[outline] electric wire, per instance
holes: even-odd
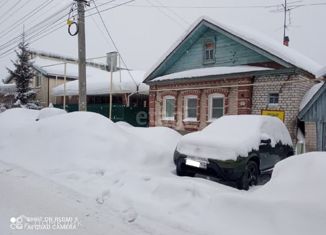
[[[120,53],[118,48],[111,34],[108,29],[100,12],[96,4],[95,0],[92,0],[96,8],[98,14],[104,27],[106,32],[112,43],[117,52],[119,53],[122,63],[125,65],[129,75],[137,87],[137,91],[140,84],[140,83],[138,84],[135,80],[133,76],[128,68],[128,67],[124,59],[123,58],[121,53]]]
[[[178,21],[177,21],[163,10],[163,9],[167,9],[169,8],[165,8],[155,7],[154,5],[150,0],[146,0],[149,4],[150,5],[154,7],[160,12],[167,17],[173,22],[178,24],[181,28],[185,29],[185,26]]]
[[[66,22],[61,19],[63,19],[67,16],[67,12],[62,14],[58,16],[60,17],[55,18],[55,20],[47,22],[45,25],[43,21],[41,25],[40,23],[37,28],[37,24],[25,32],[25,36],[27,42],[34,38],[43,34],[51,30],[56,27],[60,24],[60,25],[63,24],[61,27],[65,26],[63,23]],[[17,43],[21,40],[21,33],[20,35],[14,38],[14,40],[10,41],[5,44],[1,45],[0,48],[1,54],[0,52],[0,57],[2,57],[12,50],[16,48],[17,47]],[[61,12],[60,10],[56,13]],[[3,53],[3,50],[7,50],[5,51]],[[6,49],[9,48],[10,46],[10,49]],[[61,20],[63,21],[59,22]],[[11,46],[14,45],[13,47]]]
[[[13,23],[6,28],[1,32],[4,34],[0,35],[0,39],[7,35],[11,32],[15,30],[16,28],[20,26],[20,24],[24,22],[25,23],[32,15],[34,16],[39,13],[46,7],[55,0],[45,0],[45,1],[28,13],[24,15],[24,16]]]
[[[21,6],[16,10],[15,8],[17,8],[22,1],[23,0],[19,0],[16,5],[15,5],[8,11],[3,15],[1,17],[5,20],[0,21],[0,25],[1,25],[5,22],[17,12],[23,8],[28,4],[29,4],[29,1],[28,0]],[[7,17],[6,14],[7,14],[9,13],[9,14]]]
[[[32,34],[36,34],[46,28],[50,27],[58,21],[66,17],[66,13],[62,11],[64,10],[68,7],[66,6],[63,8],[49,16],[41,22],[34,25],[24,32],[28,36]],[[0,46],[0,51],[6,48],[12,46],[10,45],[15,44],[20,40],[21,34],[19,34],[19,35],[13,38],[12,38],[5,43],[1,45]],[[63,16],[62,14],[63,12]]]

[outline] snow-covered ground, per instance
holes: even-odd
[[[269,235],[282,234],[289,235],[324,234],[326,230],[326,185],[324,181],[326,177],[326,153],[313,153],[292,157],[277,164],[271,181],[264,186],[256,187],[247,192],[239,190],[200,178],[176,177],[172,157],[176,145],[181,136],[174,131],[167,128],[136,128],[124,123],[113,123],[104,117],[93,113],[77,112],[68,114],[54,110],[35,111],[20,109],[13,109],[0,113],[0,234],[179,234],[265,234]],[[10,217],[29,216],[68,216],[77,217],[81,224],[76,231],[16,231],[10,229]]]

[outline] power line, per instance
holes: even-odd
[[[64,8],[62,8],[58,11],[49,16],[45,19],[38,23],[33,26],[26,31],[26,35],[29,35],[36,34],[41,31],[45,28],[47,28],[51,26],[57,22],[65,17],[67,15],[64,11],[67,7],[66,5]],[[0,46],[0,51],[9,46],[19,41],[21,34],[19,34],[19,35],[11,39],[5,43],[1,45]],[[63,13],[63,15],[62,16],[62,11]]]
[[[128,6],[127,4],[128,4],[135,1],[136,0],[129,0],[129,1],[121,3],[122,4],[118,4],[100,11],[90,14],[85,17],[87,17],[98,14],[99,13],[105,12],[112,9],[125,5]]]
[[[122,62],[126,67],[127,70],[131,78],[137,87],[138,90],[139,83],[138,85],[137,82],[135,80],[123,58],[121,53],[120,53],[118,48],[106,25],[102,16],[96,4],[95,0],[93,0],[95,6],[98,14],[104,27],[106,32],[110,39],[115,49],[119,54]]]
[[[188,26],[189,24],[190,26],[190,23],[178,14],[177,14],[176,10],[175,12],[172,8],[167,7],[166,9],[170,11],[170,12],[178,18],[184,23]],[[161,5],[163,5],[159,0],[155,0]]]
[[[15,8],[19,6],[19,5],[22,1],[23,0],[18,0],[18,2],[8,11],[3,15],[1,17],[5,19],[1,21],[0,24],[1,26],[5,21],[6,23],[6,20],[12,16],[18,11],[20,10],[28,4],[29,2],[28,0],[21,6],[16,10]],[[9,14],[9,16],[5,16],[8,14]]]
[[[159,11],[164,15],[167,17],[173,22],[177,23],[181,28],[185,29],[184,25],[183,25],[178,21],[177,21],[169,15],[164,11],[162,10],[165,9],[170,9],[168,8],[167,8],[163,7],[165,8],[156,7],[150,0],[146,0],[150,5],[151,6],[155,8]]]
[[[16,21],[10,25],[5,29],[3,31],[3,35],[0,36],[0,38],[2,38],[7,35],[18,27],[19,27],[21,23],[26,22],[26,19],[30,17],[31,15],[35,16],[38,12],[39,13],[52,2],[55,0],[46,0],[37,7],[28,13],[26,14],[21,18]]]
[[[5,1],[2,5],[1,3],[0,9],[4,8],[4,6],[10,1]]]
[[[68,4],[58,11],[49,16],[41,22],[33,26],[26,31],[27,39],[25,40],[29,41],[32,39],[37,38],[34,40],[30,42],[33,43],[43,38],[65,26],[64,21],[60,22],[59,21],[67,16],[67,13],[64,13],[64,15],[58,15],[60,16],[54,19],[56,20],[49,21],[52,19],[67,8],[67,7],[72,4]],[[12,38],[8,41],[0,46],[0,51],[2,51],[2,53],[0,53],[0,58],[2,58],[7,55],[14,53],[13,49],[14,50],[17,46],[15,45],[20,41],[21,34],[20,34],[13,38]],[[132,1],[130,1],[102,10],[103,13],[103,11],[109,11],[107,10],[113,9],[121,5],[131,2]],[[96,14],[92,14],[87,16],[85,17],[88,17]]]
[[[60,22],[59,21],[64,18],[68,15],[64,11],[64,14],[59,15],[60,16],[56,18],[52,21],[47,20],[35,25],[27,30],[25,33],[26,35],[26,41],[27,41],[43,33],[52,29],[58,25],[57,23],[59,22],[59,24],[64,23],[64,21]],[[20,40],[21,35],[19,35],[7,42],[7,43],[0,45],[0,51],[2,51],[6,49],[12,45],[15,45],[15,47],[11,47],[10,49],[6,51],[1,53],[0,56],[2,56],[7,53],[7,52],[16,48],[16,45]],[[57,13],[62,13],[62,9],[60,9],[60,10],[47,18],[51,20],[54,15],[58,15],[59,14]]]
[[[196,6],[191,6],[171,5],[159,5],[155,4],[148,6],[150,5],[138,4],[128,4],[130,5],[126,5],[126,7],[130,7],[149,8],[162,8],[181,9],[256,9],[254,8],[261,9],[268,9],[278,7],[280,6],[280,4],[266,5],[250,5],[234,6],[230,5],[226,6],[215,6],[217,5],[203,6],[200,5]],[[315,3],[299,4],[293,5],[293,7],[310,6],[317,6],[326,5],[325,1],[320,3]]]
[[[130,7],[134,7],[151,8],[165,8],[184,9],[238,9],[265,8],[272,8],[277,6],[279,6],[275,4],[273,5],[251,5],[233,6],[232,5],[226,6],[213,6],[215,5],[208,6],[204,6],[200,5],[196,6],[190,6],[172,5],[155,5],[153,4],[152,6],[140,4],[131,4],[126,6]]]

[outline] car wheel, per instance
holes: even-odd
[[[185,176],[194,177],[195,175],[196,174],[191,172],[184,170],[186,169],[182,169],[182,166],[177,166],[176,169],[176,174],[179,176]]]
[[[253,161],[249,161],[246,166],[245,169],[245,171],[243,175],[239,181],[238,182],[238,188],[241,189],[248,190],[250,186],[257,185],[258,181],[259,173],[259,171],[257,163]]]

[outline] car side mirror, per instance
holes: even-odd
[[[261,145],[266,145],[271,144],[271,139],[265,139],[261,140],[261,144],[260,142]]]

